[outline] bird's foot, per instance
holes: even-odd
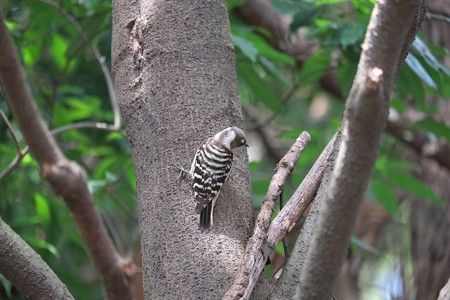
[[[175,165],[180,171],[179,176],[178,174],[177,180],[187,179],[189,176],[189,171],[183,168],[184,167],[180,164],[175,164]]]

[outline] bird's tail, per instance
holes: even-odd
[[[206,207],[204,207],[200,214],[199,221],[199,226],[202,233],[205,232],[207,233],[212,225],[212,201],[210,201]]]

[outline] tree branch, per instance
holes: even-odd
[[[331,154],[340,133],[339,131],[329,142],[305,178],[284,207],[273,220],[268,232],[268,245],[274,248],[295,225],[304,212],[311,203],[315,196],[320,184]]]
[[[283,269],[281,275],[277,281],[275,291],[271,298],[275,299],[291,299],[294,297],[299,280],[299,275],[302,268],[314,234],[317,226],[317,222],[321,213],[321,208],[323,207],[331,176],[335,164],[337,153],[337,146],[339,145],[341,137],[341,132],[338,132],[334,140],[329,143],[327,157],[321,181],[313,202],[309,207],[307,216],[305,221],[302,225],[298,236],[296,239],[292,254]],[[315,191],[315,187],[310,189]],[[305,196],[297,197],[298,198],[302,198]]]
[[[79,228],[93,261],[101,276],[107,295],[109,299],[132,299],[132,290],[126,273],[123,268],[125,264],[124,260],[118,256],[107,234],[95,205],[95,201],[87,186],[84,170],[77,164],[66,159],[43,121],[39,116],[27,81],[25,72],[18,58],[11,38],[2,18],[0,20],[0,72],[8,104],[30,148],[32,154],[40,165],[42,177],[51,184],[55,192],[63,197],[71,212]]]
[[[73,297],[65,286],[36,252],[26,243],[0,218],[0,256],[3,260],[0,264],[0,274],[3,274],[18,290],[26,299],[73,299]]]
[[[60,127],[54,129],[49,132],[54,136],[67,131],[77,129],[88,129],[88,128],[101,130],[108,131],[119,131],[114,126],[106,123],[100,122],[93,122],[88,121],[82,122],[73,123]],[[19,164],[22,159],[29,151],[29,146],[27,146],[23,149],[19,149],[18,154],[10,163],[0,174],[0,181],[11,173]]]
[[[288,202],[271,223],[263,238],[257,241],[264,241],[251,249],[248,243],[244,259],[243,268],[246,267],[245,274],[238,273],[239,278],[236,275],[235,284],[239,283],[240,285],[236,287],[231,287],[223,299],[248,299],[257,281],[268,258],[272,258],[275,251],[275,247],[286,235],[291,230],[310,204],[314,198],[328,163],[329,158],[335,146],[336,141],[340,133],[338,133],[332,139],[325,148],[313,166]],[[271,189],[274,180],[273,178],[265,199],[270,195],[274,195]],[[258,219],[262,216],[260,212]],[[267,211],[263,216],[267,216]],[[232,288],[236,289],[231,292]]]
[[[331,182],[322,213],[300,277],[299,292],[295,299],[327,299],[331,298],[336,279],[340,271],[351,233],[357,214],[359,205],[367,187],[374,164],[378,153],[378,149],[387,119],[389,99],[391,94],[397,70],[402,65],[401,58],[412,42],[410,27],[418,29],[417,24],[420,1],[413,1],[405,0],[399,1],[379,0],[374,8],[364,43],[357,74],[347,103],[343,126],[343,135],[335,168],[333,172]]]
[[[276,12],[269,1],[265,0],[249,0],[243,5],[235,9],[250,24],[268,29],[271,34],[269,41],[273,47],[287,54],[292,56],[299,61],[303,61],[313,53],[317,48],[319,44],[317,40],[308,40],[304,37],[304,33],[300,30],[292,34],[289,29],[290,25],[290,20]]]
[[[278,214],[272,222],[268,231],[266,244],[262,246],[265,251],[259,252],[255,259],[258,262],[251,271],[252,276],[248,288],[250,293],[252,287],[255,283],[263,269],[264,265],[268,258],[273,258],[276,246],[289,232],[295,225],[314,199],[323,177],[323,175],[329,164],[329,159],[336,145],[340,133],[337,133],[330,141],[312,167],[300,185],[282,210]]]
[[[437,300],[450,300],[450,277],[449,279],[445,285],[440,291],[439,296]]]
[[[14,131],[14,129],[9,121],[9,120],[5,113],[0,108],[0,114],[8,128],[8,129],[10,132],[16,147],[19,156],[23,156],[24,155],[21,149],[19,140],[18,139]]]
[[[259,255],[263,250],[266,240],[271,218],[279,196],[283,190],[285,181],[292,172],[296,163],[300,155],[303,151],[306,145],[310,141],[310,137],[307,132],[303,132],[297,139],[289,151],[281,160],[277,166],[275,173],[268,188],[268,191],[263,201],[260,212],[257,219],[254,233],[247,244],[244,256],[244,261],[235,277],[234,282],[222,299],[240,299],[238,298],[248,299],[258,278],[260,273],[253,273],[255,264],[265,264],[266,260],[261,261],[262,256]],[[255,259],[257,257],[261,258],[259,260]]]
[[[263,126],[256,116],[256,114],[249,108],[244,105],[243,104],[242,109],[249,119],[255,125],[254,129],[261,139],[263,143],[269,157],[275,163],[279,162],[282,158],[277,148],[274,144],[273,139],[270,135],[265,126]],[[249,130],[249,128],[246,129]]]
[[[436,144],[426,135],[417,131],[408,131],[404,129],[402,125],[398,122],[388,120],[386,128],[386,131],[403,143],[408,146],[412,149],[419,155],[435,160],[441,166],[445,168],[450,171],[450,144],[443,142]],[[427,147],[431,145],[436,147]]]
[[[271,32],[272,36],[269,41],[275,48],[293,57],[300,63],[307,59],[307,57],[315,51],[303,51],[308,48],[308,45],[302,46],[302,43],[309,42],[313,45],[318,44],[317,40],[306,41],[302,39],[297,39],[295,44],[290,43],[290,49],[288,52],[284,46],[279,46],[286,42],[286,37],[289,36],[289,25],[282,15],[278,14],[265,0],[253,0],[247,2],[242,6],[237,8],[237,12],[244,18],[247,23],[265,28]],[[415,150],[418,154],[426,156],[433,159],[443,167],[450,170],[450,156],[447,154],[450,149],[450,144],[444,142],[436,149],[431,153],[422,152],[424,146],[429,143],[429,139],[423,134],[417,131],[409,131],[396,122],[388,120],[386,131],[401,142]],[[344,102],[345,99],[335,73],[332,69],[329,69],[320,80],[320,85],[328,92]],[[425,11],[416,17],[419,19],[424,17]],[[437,10],[435,1],[429,5],[435,5],[433,8]],[[300,56],[294,55],[296,53],[304,53]],[[403,50],[404,55],[407,54],[406,49]],[[262,126],[267,124],[263,122],[260,122]],[[405,136],[411,137],[405,140]],[[309,50],[314,50],[314,46]],[[295,47],[299,48],[296,51]]]

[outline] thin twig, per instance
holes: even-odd
[[[25,148],[20,150],[20,152],[9,164],[0,174],[0,181],[4,179],[3,178],[7,177],[19,164],[24,156],[28,153],[29,149],[29,148],[27,145]]]
[[[262,121],[256,121],[246,126],[247,130],[255,129],[259,129],[267,126],[270,125],[275,118],[278,117],[281,109],[279,109],[279,110],[275,112],[270,116],[264,120]],[[289,102],[289,101],[295,93],[300,86],[300,82],[297,81],[287,93],[281,97],[280,104],[281,102],[282,107]]]
[[[114,123],[113,127],[117,130],[120,129],[121,123],[121,116],[119,107],[118,102],[115,91],[114,86],[110,72],[105,62],[105,57],[101,54],[99,50],[92,42],[89,36],[84,30],[76,18],[67,12],[63,7],[63,6],[56,2],[51,0],[34,0],[40,2],[46,4],[50,6],[61,13],[74,27],[89,47],[96,59],[96,60],[100,67],[104,76],[107,85],[110,102],[114,117]]]
[[[9,121],[9,120],[5,113],[0,108],[0,114],[2,117],[7,126],[14,141],[17,151],[20,156],[23,156],[23,154],[21,150],[20,143],[15,133],[14,129]]]
[[[250,121],[254,124],[258,124],[261,126],[255,126],[254,129],[261,139],[267,151],[268,156],[276,163],[278,163],[281,159],[282,158],[279,152],[279,149],[277,149],[276,145],[274,145],[273,139],[269,134],[266,127],[261,125],[261,121],[259,121],[256,115],[250,108],[243,105],[242,108],[243,112],[246,114]],[[249,130],[248,126],[247,129]]]
[[[95,129],[109,131],[120,131],[113,126],[109,124],[98,122],[78,122],[80,123],[75,123],[67,125],[51,130],[50,133],[54,136],[70,130],[77,129],[86,129],[90,128]],[[27,146],[19,151],[18,154],[10,163],[0,174],[0,181],[6,177],[18,166],[22,159],[29,151],[29,146]]]
[[[300,155],[303,151],[306,145],[310,140],[310,136],[307,132],[303,132],[297,139],[289,151],[281,160],[277,166],[275,175],[273,176],[266,195],[263,201],[261,209],[257,219],[254,233],[247,245],[244,255],[244,260],[236,276],[233,284],[222,299],[248,299],[256,281],[251,281],[254,277],[251,272],[255,265],[264,265],[267,260],[267,255],[263,254],[264,250],[263,247],[266,243],[267,233],[272,215],[276,204],[277,199],[282,191],[285,181],[292,172],[297,161]],[[262,261],[260,259],[265,256],[266,260]],[[259,260],[253,259],[259,256]]]

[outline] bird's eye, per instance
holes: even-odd
[[[241,143],[244,144],[245,144],[245,140],[243,139],[241,139]]]

